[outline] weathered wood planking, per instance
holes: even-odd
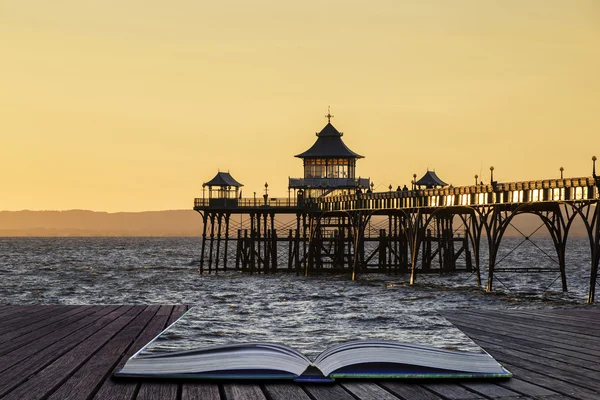
[[[111,378],[114,371],[122,366],[129,357],[187,310],[185,306],[0,306],[0,399],[160,399],[187,400],[196,399],[219,400],[322,400],[345,399],[374,400],[419,399],[514,399],[531,398],[551,400],[558,399],[600,399],[600,349],[597,344],[600,339],[600,309],[545,310],[470,310],[448,311],[443,314],[515,374],[515,378],[506,381],[412,382],[391,381],[373,382],[342,382],[332,385],[312,385],[287,383],[211,383],[134,380],[115,380]]]

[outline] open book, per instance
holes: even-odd
[[[330,382],[335,379],[358,378],[368,379],[487,378],[508,378],[513,376],[488,354],[479,348],[475,351],[461,351],[389,340],[353,340],[332,346],[320,353],[312,360],[296,349],[280,344],[264,342],[253,342],[213,345],[183,350],[179,350],[177,345],[164,351],[151,351],[153,342],[160,338],[169,345],[169,340],[164,340],[165,332],[169,332],[170,327],[128,360],[122,369],[116,372],[114,376],[125,377],[179,378],[208,379],[291,379],[301,382]]]

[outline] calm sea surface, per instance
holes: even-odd
[[[587,295],[590,265],[589,246],[585,239],[574,238],[569,241],[567,252],[567,273],[569,292],[563,294],[554,250],[550,238],[533,238],[533,244],[518,238],[506,238],[498,258],[501,267],[529,268],[533,267],[554,268],[556,273],[499,273],[495,282],[495,294],[488,294],[477,287],[474,273],[461,273],[450,275],[420,275],[415,285],[408,285],[408,275],[363,274],[354,283],[345,275],[329,275],[305,278],[288,273],[251,276],[235,272],[221,273],[217,275],[200,275],[197,271],[200,247],[200,238],[0,238],[0,304],[195,304],[194,316],[199,323],[188,329],[209,344],[225,343],[239,340],[272,338],[311,352],[316,341],[323,348],[340,341],[361,338],[402,339],[403,332],[412,332],[413,337],[423,337],[418,342],[441,341],[447,346],[466,346],[455,338],[442,339],[448,327],[435,316],[438,310],[462,308],[540,308],[584,304]],[[488,255],[484,252],[481,266],[486,265]],[[485,286],[486,275],[484,270],[482,277]]]

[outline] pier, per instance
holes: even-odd
[[[200,213],[203,226],[199,265],[199,272],[216,273],[230,269],[253,273],[270,273],[286,271],[307,276],[327,272],[348,273],[352,280],[364,273],[409,274],[411,285],[423,273],[473,272],[477,285],[493,291],[499,249],[505,234],[516,215],[534,214],[552,239],[563,292],[568,290],[566,271],[566,244],[572,224],[577,221],[584,226],[589,241],[591,257],[588,302],[594,302],[600,256],[600,178],[596,174],[596,157],[592,157],[592,175],[582,177],[564,177],[562,167],[560,178],[512,182],[494,181],[494,167],[490,167],[489,184],[483,184],[476,175],[474,185],[452,187],[443,182],[434,171],[427,171],[419,180],[414,173],[411,185],[374,193],[372,181],[357,176],[357,160],[364,157],[349,149],[342,140],[343,134],[330,124],[332,116],[327,114],[328,123],[317,135],[318,139],[308,150],[295,156],[303,160],[304,178],[289,178],[287,198],[269,198],[267,182],[262,197],[242,198],[239,189],[243,186],[228,173],[220,172],[211,180],[203,184],[203,197],[194,199],[194,210]],[[512,272],[540,273],[549,272],[541,267]],[[481,272],[485,268],[488,282],[482,282]],[[487,261],[481,258],[483,245],[487,251]]]
[[[111,374],[123,365],[128,358],[187,310],[187,306],[157,305],[69,306],[55,305],[30,306],[0,305],[0,399],[73,399],[250,400],[321,400],[344,399],[366,400],[519,399],[596,399],[600,397],[600,351],[596,348],[600,335],[600,310],[595,308],[542,310],[454,310],[444,312],[444,316],[463,331],[513,373],[514,377],[508,380],[482,381],[471,380],[426,382],[388,381],[341,381],[331,385],[313,385],[282,382],[250,383],[143,380],[139,379],[115,380]]]

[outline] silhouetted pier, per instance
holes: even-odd
[[[210,181],[203,184],[203,197],[194,199],[194,209],[201,214],[203,224],[200,272],[215,272],[232,269],[255,273],[271,273],[284,270],[306,275],[325,272],[348,272],[354,280],[357,274],[372,272],[399,274],[408,273],[413,284],[421,273],[467,271],[475,272],[477,284],[481,286],[481,248],[486,245],[488,254],[486,290],[492,291],[500,244],[513,219],[520,214],[535,214],[547,230],[554,244],[563,291],[567,291],[565,266],[566,244],[570,229],[576,220],[582,221],[589,240],[591,258],[588,302],[594,301],[600,255],[600,224],[599,219],[600,179],[596,174],[595,156],[591,176],[565,178],[561,169],[561,178],[518,182],[498,182],[494,180],[494,168],[490,167],[490,184],[482,184],[475,175],[475,185],[453,187],[446,184],[433,171],[429,171],[418,181],[415,173],[410,186],[375,193],[370,179],[356,177],[356,161],[363,157],[347,148],[341,139],[342,134],[331,125],[328,113],[328,124],[317,135],[318,139],[310,149],[296,156],[304,161],[305,178],[290,178],[287,198],[269,198],[267,183],[261,197],[242,198],[239,189],[242,185],[228,173],[220,172]],[[546,272],[543,268],[530,268],[526,272]]]

